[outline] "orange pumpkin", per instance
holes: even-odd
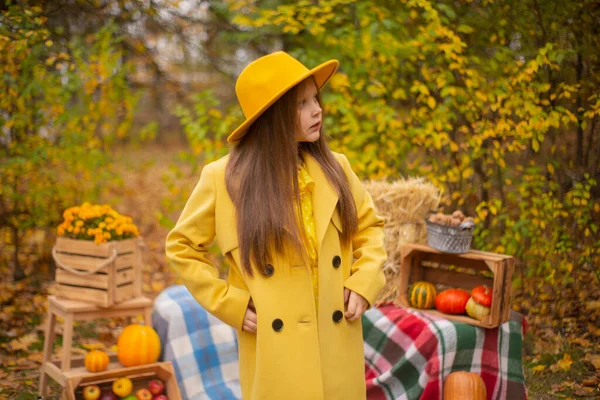
[[[486,400],[486,388],[482,378],[478,374],[464,371],[458,371],[450,374],[446,379],[443,386],[443,400]]]
[[[156,362],[159,357],[161,349],[160,339],[155,330],[148,326],[133,324],[127,326],[123,331],[119,337],[117,343],[118,350],[117,351],[118,358],[121,364],[126,367],[148,364]]]
[[[87,370],[91,372],[98,372],[106,370],[109,364],[109,358],[107,354],[103,351],[99,350],[94,350],[87,353],[84,360],[84,364]]]

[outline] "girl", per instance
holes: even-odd
[[[258,59],[244,68],[236,83],[236,93],[247,120],[228,137],[228,142],[235,144],[228,156],[206,165],[176,225],[166,238],[166,254],[170,263],[201,306],[238,331],[240,380],[243,399],[292,400],[364,399],[366,395],[361,315],[373,302],[385,282],[382,267],[385,260],[383,219],[376,215],[371,198],[343,155],[331,152],[321,131],[323,117],[319,91],[337,69],[338,61],[331,60],[310,70],[285,52],[276,52]],[[227,281],[218,278],[218,270],[207,258],[207,248],[214,239],[230,265]]]

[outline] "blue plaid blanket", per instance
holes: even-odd
[[[202,308],[182,284],[166,288],[154,301],[153,326],[158,333],[162,343],[161,360],[173,362],[178,384],[183,399],[206,400],[212,399],[227,400],[241,399],[241,390],[239,380],[237,339],[235,330],[207,312]]]

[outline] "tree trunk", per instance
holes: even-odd
[[[584,165],[587,167],[589,164],[590,154],[591,150],[593,147],[594,143],[594,139],[596,127],[598,117],[599,116],[595,115],[591,122],[590,131],[588,138],[588,142],[586,148],[584,160]]]
[[[582,126],[583,119],[581,109],[582,105],[581,94],[579,93],[577,97],[576,104],[576,108],[575,112],[577,117],[577,139],[576,160],[576,164],[580,166],[585,166],[583,154],[583,146],[584,132]],[[577,77],[577,82],[581,84],[583,72],[583,58],[580,52],[578,52],[577,57],[576,73]]]
[[[12,232],[13,236],[14,249],[13,258],[13,264],[14,268],[13,277],[14,281],[19,281],[25,278],[25,274],[19,261],[18,256],[20,249],[20,240],[17,227],[11,227]]]

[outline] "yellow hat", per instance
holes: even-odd
[[[318,89],[322,88],[329,79],[336,71],[339,64],[338,60],[330,60],[310,70],[290,55],[282,51],[278,51],[262,57],[247,65],[241,73],[236,82],[236,94],[246,119],[240,126],[231,133],[227,139],[230,144],[240,140],[254,121],[265,111],[290,89],[310,76],[314,76]]]

